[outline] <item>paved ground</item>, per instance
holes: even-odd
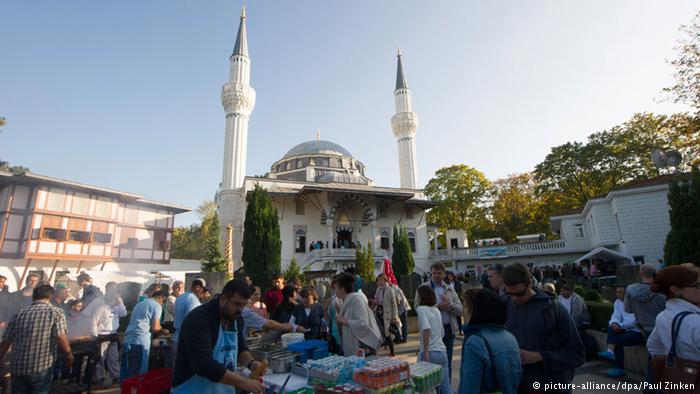
[[[643,380],[642,376],[632,374],[622,379],[609,378],[606,374],[607,369],[612,365],[606,361],[592,361],[585,364],[576,371],[574,382],[579,387],[586,384],[590,387],[582,388],[576,388],[573,392],[582,394],[627,392],[636,393],[641,391],[624,389],[623,384],[638,384]],[[396,345],[395,349],[397,358],[412,362],[416,362],[416,352],[418,348],[418,340],[416,334],[408,336],[411,340],[404,344]],[[461,361],[461,344],[464,337],[458,336],[455,341],[453,361],[453,367],[452,386],[455,393],[458,389],[459,385],[459,372]],[[115,388],[107,390],[95,390],[94,393],[111,394],[118,394],[120,389]],[[617,389],[609,390],[605,390],[596,385],[613,385]],[[381,350],[378,355],[388,355],[388,350]]]

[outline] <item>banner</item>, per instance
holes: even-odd
[[[478,257],[481,259],[500,258],[504,258],[508,257],[507,247],[493,247],[489,248],[478,248]]]

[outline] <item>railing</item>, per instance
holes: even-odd
[[[318,261],[325,259],[354,259],[356,255],[356,250],[352,248],[326,248],[322,249],[316,249],[308,253],[304,257],[304,267],[311,265]],[[384,257],[387,252],[382,249],[375,250],[374,255],[375,259],[380,259]]]
[[[565,241],[559,240],[542,242],[517,244],[497,245],[478,247],[455,249],[450,249],[430,250],[429,258],[437,260],[448,259],[478,259],[480,256],[485,257],[490,257],[485,252],[496,249],[505,249],[505,254],[501,257],[514,256],[525,254],[545,254],[570,251],[571,248],[567,247]]]

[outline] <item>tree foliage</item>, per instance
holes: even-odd
[[[408,274],[414,271],[415,265],[412,252],[411,252],[409,240],[407,231],[404,227],[395,225],[393,229],[393,241],[392,246],[393,250],[392,255],[392,269],[397,276],[400,277]]]
[[[549,232],[549,213],[545,201],[537,196],[535,189],[535,183],[530,173],[512,174],[508,178],[495,181],[492,193],[495,198],[491,210],[491,215],[495,232],[507,242],[515,242],[516,236],[526,234],[545,233]]]
[[[289,265],[283,274],[285,281],[291,283],[296,279],[303,281],[304,276],[298,263],[296,257],[292,257]]]
[[[479,221],[486,216],[486,209],[483,205],[489,194],[491,184],[484,174],[475,169],[463,164],[459,164],[439,169],[425,187],[425,194],[438,205],[428,213],[428,221],[439,224],[443,229],[465,229],[470,236],[478,227]]]
[[[669,196],[671,230],[667,236],[664,251],[665,260],[667,264],[679,264],[693,262],[700,267],[700,171],[697,167],[693,167],[690,179],[677,179],[671,182]]]
[[[684,156],[685,165],[696,164],[700,159],[698,122],[688,114],[656,115],[649,113],[639,113],[621,125],[590,135],[586,143],[570,142],[553,148],[544,160],[535,167],[534,178],[537,183],[537,192],[545,199],[561,205],[561,208],[580,208],[590,199],[607,193],[614,188],[634,180],[649,178],[659,175],[659,170],[655,168],[651,160],[651,153],[654,148],[667,149],[678,149]]]
[[[216,213],[216,204],[211,201],[203,201],[195,210],[201,221],[199,224],[192,224],[189,226],[180,226],[175,228],[173,232],[173,238],[171,254],[172,258],[177,259],[186,259],[201,260],[205,259],[207,251],[206,241],[210,233],[210,229]]]
[[[28,167],[20,166],[14,166],[10,165],[10,163],[1,159],[0,160],[0,170],[8,171],[9,172],[15,175],[22,175],[30,171]]]
[[[254,190],[248,193],[246,197],[247,206],[245,215],[242,260],[244,264],[245,271],[251,275],[254,283],[266,284],[271,283],[273,276],[281,274],[281,247],[280,230],[277,210],[274,206],[268,193],[261,186],[256,185]]]
[[[203,272],[228,272],[228,262],[224,256],[222,248],[220,222],[215,212],[207,224],[206,235],[204,241],[205,248],[204,252],[205,254],[201,266]]]
[[[360,276],[363,280],[371,282],[375,280],[374,273],[375,275],[375,266],[372,243],[370,242],[367,246],[363,248],[359,243],[356,249],[356,257],[355,266],[356,274]]]
[[[677,56],[669,62],[674,67],[674,74],[675,84],[663,90],[670,95],[674,102],[678,102],[687,104],[694,108],[696,112],[696,116],[700,116],[700,12],[698,12],[690,24],[681,26],[680,30],[683,34],[676,48]]]

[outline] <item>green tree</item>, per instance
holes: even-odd
[[[254,283],[265,284],[271,283],[273,276],[281,274],[281,245],[280,232],[277,209],[273,205],[271,197],[261,186],[256,185],[254,190],[248,193],[246,197],[247,205],[244,224],[243,249],[242,258],[246,272],[251,275]]]
[[[693,167],[690,178],[684,177],[671,182],[669,194],[670,215],[671,229],[667,236],[664,251],[664,257],[667,264],[679,264],[693,262],[700,267],[700,171],[697,167]]]
[[[608,193],[612,189],[634,180],[650,178],[659,175],[659,170],[655,168],[651,160],[651,153],[654,148],[667,149],[678,149],[684,156],[684,162],[688,164],[696,163],[700,160],[698,144],[700,137],[697,121],[687,114],[659,115],[640,113],[621,125],[590,135],[586,143],[571,142],[552,148],[544,161],[535,166],[534,177],[538,194],[544,199],[559,204],[561,209],[580,208],[591,198]]]
[[[428,214],[428,221],[439,224],[443,230],[448,229],[465,229],[469,236],[473,235],[483,223],[487,215],[487,210],[484,204],[489,196],[491,184],[484,174],[475,169],[463,164],[459,164],[439,169],[425,187],[425,193],[431,200],[437,204]]]
[[[200,220],[200,223],[187,226],[179,226],[174,229],[173,234],[172,250],[171,254],[173,259],[185,259],[204,260],[207,253],[207,246],[206,239],[208,239],[213,220],[216,215],[216,204],[210,201],[204,201],[194,210]],[[220,229],[216,232],[221,236]]]
[[[202,272],[228,272],[228,263],[223,254],[221,238],[220,223],[218,217],[215,213],[208,224],[208,230],[205,239],[205,255],[202,264]]]
[[[494,182],[493,194],[495,198],[491,209],[495,232],[506,241],[514,242],[517,235],[541,233],[547,233],[549,229],[549,213],[544,203],[535,192],[535,184],[530,172],[520,174],[512,174],[508,178],[500,180]]]
[[[285,278],[285,282],[292,282],[296,279],[303,280],[304,276],[297,261],[296,257],[292,257],[289,265],[283,274],[284,278]]]
[[[414,271],[415,265],[412,252],[411,251],[407,230],[403,227],[395,225],[393,231],[393,242],[392,246],[393,250],[392,255],[392,269],[397,277],[400,277],[408,274]]]
[[[356,247],[356,272],[363,280],[368,281],[374,281],[374,275],[375,271],[373,249],[371,241],[364,249],[361,245]]]

